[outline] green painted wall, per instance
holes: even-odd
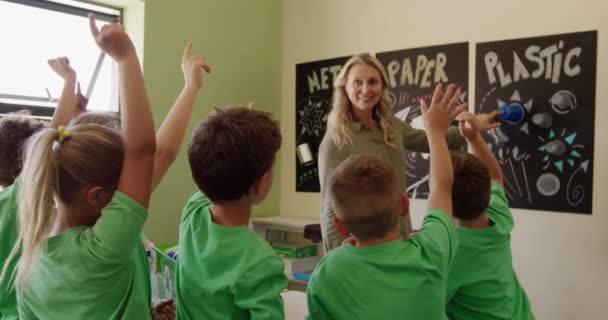
[[[176,242],[178,238],[178,226],[182,208],[196,187],[192,181],[187,160],[186,149],[192,127],[213,107],[230,104],[244,105],[249,101],[255,101],[257,109],[273,112],[276,119],[280,119],[281,35],[281,1],[269,0],[233,0],[213,1],[189,0],[167,1],[155,0],[145,2],[144,47],[144,74],[155,118],[155,125],[159,126],[183,85],[183,79],[180,67],[182,49],[188,40],[193,40],[193,54],[203,54],[212,68],[212,74],[204,78],[204,86],[199,95],[185,141],[178,158],[152,197],[149,219],[146,226],[146,233],[155,243]],[[254,209],[255,216],[279,215],[280,175],[278,158],[273,190],[265,202]]]

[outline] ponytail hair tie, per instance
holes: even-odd
[[[59,126],[58,129],[58,136],[57,140],[59,143],[63,143],[66,140],[71,137],[71,133],[67,128],[63,126]]]

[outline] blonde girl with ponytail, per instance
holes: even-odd
[[[96,124],[87,124],[43,130],[32,137],[27,145],[18,198],[18,214],[19,234],[11,255],[21,254],[14,275],[20,317],[26,319],[150,319],[149,273],[140,235],[147,216],[155,151],[154,125],[139,63],[131,41],[120,24],[109,24],[98,30],[93,16],[89,15],[90,27],[95,43],[118,63],[123,128],[121,133]],[[5,264],[2,277],[8,276]]]

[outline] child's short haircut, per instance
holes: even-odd
[[[340,164],[334,171],[330,179],[328,191],[335,214],[345,223],[349,232],[359,240],[379,239],[384,237],[388,232],[399,228],[399,220],[401,209],[400,201],[402,193],[400,189],[397,175],[393,167],[386,161],[375,155],[368,154],[351,156]]]
[[[115,130],[120,131],[121,127],[121,120],[119,115],[115,113],[107,112],[98,112],[88,111],[80,114],[76,117],[70,121],[69,125],[74,126],[82,124],[98,124],[109,128]]]
[[[192,138],[188,148],[188,156],[193,178],[200,190],[214,202],[234,201],[249,193],[254,182],[272,168],[276,153],[280,147],[282,139],[278,125],[272,118],[270,113],[238,107],[229,107],[221,109],[217,108],[198,124],[194,130]]]
[[[17,115],[7,115],[0,119],[0,186],[7,186],[13,184],[15,180],[22,170],[23,158],[22,148],[28,138],[45,126],[43,122],[24,117]]]
[[[454,181],[452,191],[453,213],[456,218],[467,220],[475,219],[485,212],[489,204],[491,184],[489,173],[487,168],[479,158],[472,154],[461,152],[452,152],[451,155],[454,173]]]

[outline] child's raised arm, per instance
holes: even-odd
[[[445,135],[451,120],[455,115],[461,112],[465,105],[457,107],[458,99],[458,93],[454,91],[454,85],[450,85],[445,92],[442,92],[442,85],[438,84],[433,95],[430,109],[427,105],[425,101],[421,100],[421,108],[423,115],[423,119],[430,150],[430,162],[429,183],[430,189],[428,201],[428,208],[431,209],[439,208],[452,215],[452,199],[451,199],[453,180],[453,170]]]
[[[64,81],[62,92],[51,121],[51,128],[57,128],[60,126],[65,125],[78,114],[78,100],[75,94],[76,77],[76,73],[70,65],[68,57],[60,57],[55,59],[50,59],[47,61],[52,70],[61,77]]]
[[[129,37],[126,33],[122,25],[115,23],[105,25],[99,30],[96,25],[94,14],[89,14],[89,22],[92,35],[99,47],[118,63],[121,110],[122,132],[124,147],[124,159],[118,189],[147,208],[149,203],[156,145],[153,119],[141,69],[134,47]]]
[[[181,66],[184,78],[184,86],[180,94],[174,103],[169,113],[163,122],[156,135],[157,147],[155,158],[153,179],[152,184],[152,191],[156,188],[166,173],[168,169],[175,160],[183,142],[187,126],[192,113],[197,94],[203,85],[202,73],[201,69],[204,69],[208,74],[211,68],[207,65],[206,60],[203,56],[192,56],[192,42],[188,42],[183,52],[182,61]]]
[[[480,128],[480,122],[477,116],[468,112],[464,112],[456,118],[460,121],[459,126],[461,135],[466,139],[471,149],[471,153],[477,156],[486,166],[489,172],[490,178],[493,181],[503,185],[503,178],[502,171],[493,153],[489,149],[486,143],[481,136],[479,128]],[[495,128],[501,124],[497,122]]]

